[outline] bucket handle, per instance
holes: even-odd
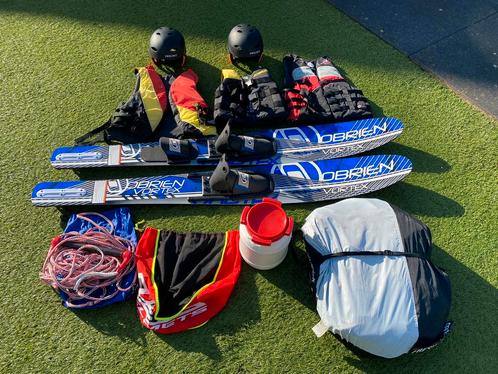
[[[249,212],[250,208],[249,206],[245,206],[242,213],[240,223],[246,225],[247,225],[247,216]]]
[[[286,228],[285,234],[286,236],[290,236],[292,233],[294,225],[294,220],[292,216],[287,216],[287,230]]]

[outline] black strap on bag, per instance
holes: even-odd
[[[322,262],[328,259],[339,257],[358,256],[397,256],[412,257],[416,257],[426,259],[425,255],[419,253],[384,250],[385,251],[350,251],[338,252],[325,255],[321,255]]]

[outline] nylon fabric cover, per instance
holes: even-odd
[[[445,273],[431,264],[428,258],[379,255],[347,255],[348,251],[372,252],[383,251],[419,253],[430,256],[430,232],[427,227],[398,208],[398,213],[386,202],[375,199],[347,199],[337,203],[316,209],[308,216],[302,229],[312,267],[312,274],[317,302],[317,310],[323,324],[335,334],[364,350],[376,355],[388,358],[396,357],[415,348],[426,347],[441,339],[449,311],[450,299],[449,282]],[[321,256],[343,252],[342,256],[325,259]]]
[[[334,333],[355,345],[371,353],[385,357],[395,357],[408,352],[418,339],[418,328],[411,281],[405,258],[393,258],[382,256],[334,258],[325,261],[321,264],[316,281],[317,310],[324,324]],[[383,205],[390,206],[381,200],[368,201],[361,203],[361,214],[358,214],[358,206],[353,202],[357,199],[350,199],[343,202],[317,209],[308,217],[302,229],[306,241],[323,256],[332,253],[352,251],[376,251],[384,248],[404,252],[399,230],[392,230],[397,227],[395,215],[383,209]]]
[[[169,99],[176,123],[181,132],[180,138],[195,138],[212,135],[216,135],[216,128],[207,124],[209,113],[209,107],[198,91],[196,86],[198,81],[198,75],[191,69],[182,73],[176,78],[171,76],[169,79]]]
[[[449,308],[451,303],[451,288],[448,275],[443,271],[435,266],[430,265],[429,261],[422,261],[411,258],[407,258],[407,263],[410,270],[414,292],[419,328],[419,339],[414,348],[423,348],[431,345],[441,339],[441,331],[446,329]],[[406,252],[421,253],[430,258],[432,251],[432,240],[431,233],[426,225],[392,204],[391,207],[396,215],[398,224],[403,240],[403,244]]]
[[[114,226],[114,234],[123,238],[130,240],[136,248],[137,243],[137,239],[131,214],[129,208],[119,208],[98,213],[110,219]],[[69,219],[65,229],[63,233],[74,232],[84,233],[94,226],[90,223],[77,217],[77,214],[72,214]],[[134,287],[129,290],[120,292],[112,298],[101,302],[95,305],[81,308],[78,309],[97,309],[111,304],[129,299],[136,289]],[[125,288],[129,286],[134,280],[136,272],[132,272],[124,278],[122,283]],[[100,217],[95,215],[88,217],[98,224],[110,229],[106,222]],[[68,298],[66,293],[59,291],[59,295],[64,306],[68,307],[66,302]],[[109,293],[115,292],[115,288],[110,286],[107,289]],[[87,302],[82,300],[81,303]],[[78,304],[75,300],[73,303]],[[97,296],[95,293],[93,296]]]
[[[205,323],[224,308],[239,276],[241,264],[238,246],[238,231],[212,234],[198,233],[185,234],[148,228],[144,231],[137,248],[137,265],[140,288],[137,299],[137,307],[141,322],[146,327],[160,333],[173,333],[197,327]]]

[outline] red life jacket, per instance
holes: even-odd
[[[178,126],[177,133],[181,134],[180,138],[195,138],[212,135],[216,135],[216,127],[208,125],[209,111],[209,107],[198,91],[196,85],[198,81],[198,76],[191,68],[176,77],[169,77],[169,100],[176,124]]]
[[[284,83],[287,88],[284,92],[284,96],[289,114],[288,120],[293,121],[315,122],[328,119],[330,115],[327,104],[322,92],[319,79],[314,70],[312,65],[300,57],[295,55],[289,55],[284,57],[283,61],[284,69]]]

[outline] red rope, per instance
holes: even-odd
[[[80,308],[91,306],[112,298],[120,292],[130,290],[136,281],[136,275],[131,283],[123,288],[122,283],[123,279],[135,269],[135,249],[131,241],[114,235],[114,226],[108,218],[98,213],[83,213],[76,216],[94,225],[83,234],[72,232],[61,234],[53,241],[46,258],[40,276],[41,280],[57,290],[61,290],[69,296],[66,302],[67,307]],[[99,225],[87,216],[95,215],[103,219],[109,225],[110,229]],[[113,286],[113,292],[109,293],[108,286]]]

